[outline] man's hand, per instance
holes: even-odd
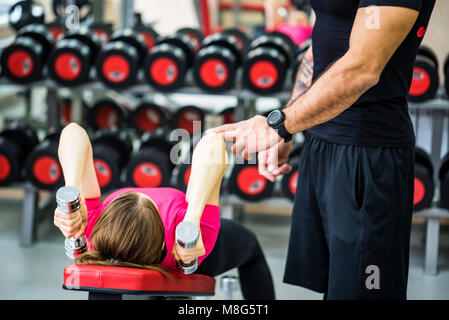
[[[268,125],[266,117],[258,115],[252,118],[237,123],[224,125],[208,130],[210,132],[221,134],[225,140],[232,140],[236,142],[232,147],[232,152],[238,156],[248,159],[249,155],[254,153],[263,151],[268,149],[280,142],[282,139],[275,130]]]
[[[56,208],[54,214],[54,225],[58,227],[66,238],[74,237],[78,239],[83,235],[86,228],[87,222],[87,209],[84,200],[82,200],[80,209],[77,211],[69,213],[65,213]]]
[[[269,149],[258,153],[258,165],[259,173],[269,180],[275,182],[276,177],[280,175],[288,173],[292,168],[287,162],[290,153],[292,148],[292,142],[285,143],[282,139],[280,142]]]
[[[202,239],[201,233],[200,232],[199,238],[195,246],[196,247],[186,249],[179,245],[175,242],[172,252],[172,254],[174,257],[176,261],[181,261],[185,264],[187,264],[191,262],[197,258],[204,255],[206,253]]]

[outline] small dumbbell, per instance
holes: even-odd
[[[64,38],[65,32],[64,25],[63,21],[59,20],[57,20],[50,23],[47,23],[45,24],[49,33],[53,36],[52,37],[54,40],[56,42]]]
[[[81,208],[81,202],[80,193],[78,189],[74,187],[70,186],[66,186],[58,189],[56,193],[56,200],[58,209],[65,213],[75,212]],[[78,240],[74,237],[65,239],[64,245],[66,256],[70,259],[74,260],[77,256],[87,250],[87,240],[84,234]]]
[[[230,178],[228,182],[228,187],[229,191],[244,200],[251,201],[259,201],[267,198],[272,195],[274,187],[274,183],[266,179],[266,178],[259,174],[257,163],[251,163],[245,159],[244,163],[236,163],[232,169]]]
[[[156,43],[159,36],[159,34],[151,27],[142,23],[139,23],[134,26],[134,28],[144,40],[146,44],[146,48],[148,52],[149,51],[153,48]]]
[[[15,40],[11,45],[4,49],[1,58],[2,69],[6,77],[15,82],[25,84],[41,78],[48,54],[53,44],[53,38],[44,25],[37,24],[33,24],[25,27],[19,31]]]
[[[25,175],[26,179],[39,189],[47,190],[51,191],[55,190],[63,185],[64,181],[62,170],[59,163],[58,156],[58,148],[60,133],[60,131],[48,134],[46,138],[30,152],[25,162]]]
[[[206,114],[204,110],[199,108],[195,106],[185,106],[178,109],[174,116],[174,121],[173,128],[180,128],[185,130],[191,135],[204,128],[204,122]]]
[[[418,50],[413,70],[413,77],[408,96],[408,100],[414,102],[422,102],[431,99],[435,96],[439,86],[438,61],[434,52],[426,47],[421,46]]]
[[[95,171],[100,188],[104,192],[108,191],[120,185],[120,178],[122,169],[126,164],[132,151],[132,143],[128,135],[125,131],[112,130],[105,129],[96,132],[92,138],[92,145]]]
[[[141,66],[147,50],[147,46],[145,40],[138,32],[130,28],[127,28],[113,33],[109,42],[105,44],[98,57],[96,65],[96,72],[99,79],[108,86],[112,88],[125,88],[135,83],[137,79],[137,73]]]
[[[101,43],[105,43],[109,41],[112,33],[112,24],[104,23],[95,23],[91,25],[90,24],[90,28],[95,35],[103,42]]]
[[[199,29],[198,29],[186,27],[179,29],[175,32],[186,36],[190,39],[190,40],[192,44],[195,51],[196,52],[198,52],[201,46],[201,42],[202,42],[204,37],[202,33]]]
[[[9,11],[8,18],[10,24],[15,30],[19,30],[28,25],[33,24],[40,24],[44,23],[45,15],[44,8],[40,5],[33,3],[33,1],[28,0],[26,1],[19,1],[12,5]]]
[[[254,39],[251,43],[243,63],[243,72],[242,79],[246,87],[255,92],[261,94],[269,94],[281,91],[285,81],[286,73],[292,61],[292,46],[287,35],[280,33],[268,33]]]
[[[176,240],[177,244],[184,248],[193,248],[196,244],[199,239],[199,230],[198,226],[194,223],[189,221],[184,221],[177,225],[175,232]],[[177,262],[177,270],[185,274],[192,274],[197,270],[198,266],[198,257],[189,263],[184,263],[180,261]]]
[[[74,86],[82,84],[88,81],[91,70],[102,44],[99,38],[94,35],[88,28],[80,28],[73,31],[69,31],[62,40],[58,41],[51,51],[47,62],[49,75],[53,80],[62,85],[67,86]]]
[[[419,148],[416,148],[415,153],[415,159],[414,182],[414,189],[413,210],[418,211],[430,207],[434,196],[433,167],[431,160],[428,154],[423,150]]]
[[[297,144],[299,145],[294,146],[291,151],[289,156],[288,163],[293,167],[290,171],[282,176],[281,183],[282,194],[289,199],[293,200],[296,193],[298,178],[298,169],[299,161],[302,149],[302,144]]]
[[[128,112],[126,108],[118,104],[110,99],[103,99],[96,102],[92,107],[87,110],[86,120],[88,125],[95,130],[104,129],[109,129],[122,128],[125,126],[128,116]]]
[[[171,176],[174,165],[170,158],[171,149],[176,143],[169,140],[167,131],[161,130],[156,130],[158,131],[148,132],[142,136],[139,151],[131,157],[126,169],[126,181],[128,185],[139,187],[162,187],[170,185]]]
[[[132,115],[132,121],[135,128],[141,133],[154,131],[160,128],[167,128],[172,117],[172,112],[168,108],[149,102],[144,102],[139,105],[134,111]]]
[[[237,69],[241,64],[244,48],[235,35],[227,33],[217,33],[209,36],[204,39],[195,61],[193,76],[197,85],[204,90],[211,92],[222,92],[231,88],[235,79]]]
[[[22,180],[22,171],[26,158],[31,151],[38,143],[38,138],[35,131],[31,128],[23,125],[17,122],[15,122],[7,129],[0,133],[0,186],[7,186],[14,182]]]
[[[188,37],[179,33],[175,33],[175,34],[158,38],[158,39],[155,45],[146,56],[144,64],[144,76],[147,82],[153,87],[160,90],[169,91],[173,90],[183,85],[187,70],[192,66],[194,58],[194,46]]]

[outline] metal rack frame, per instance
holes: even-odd
[[[183,94],[223,96],[232,96],[237,98],[235,119],[238,121],[246,119],[254,105],[248,107],[247,102],[254,101],[259,98],[276,98],[282,101],[287,101],[291,91],[287,88],[281,92],[267,96],[258,95],[246,89],[236,88],[220,94],[213,94],[205,92],[194,86],[183,87],[174,92],[166,92],[156,91],[146,84],[138,84],[122,91],[124,92],[147,95],[162,94],[169,100],[171,94]],[[427,221],[425,251],[424,273],[432,275],[436,275],[438,271],[438,258],[440,218],[449,218],[449,210],[436,207],[439,195],[439,185],[438,170],[434,170],[435,196],[432,207],[415,213],[415,215],[425,217]],[[434,168],[438,168],[440,164],[444,118],[449,113],[449,100],[443,99],[435,99],[422,103],[409,103],[409,109],[430,110],[432,118],[432,141],[430,157]],[[42,80],[26,86],[11,83],[0,79],[0,85],[8,85],[28,91],[36,87],[47,87],[47,128],[56,128],[60,126],[60,114],[57,90],[64,88],[49,80]],[[29,184],[24,184],[25,194],[22,217],[21,246],[30,246],[34,240],[35,220],[35,211],[37,204],[37,194],[38,190]],[[92,82],[72,89],[72,120],[82,122],[82,90],[113,90],[98,82]],[[222,215],[231,218],[241,213],[244,201],[233,195],[225,195],[222,199]],[[292,202],[286,199],[275,197],[259,202],[263,205],[292,208]],[[26,101],[28,111],[31,102]],[[31,94],[25,94],[27,100]],[[114,90],[118,93],[122,92]]]

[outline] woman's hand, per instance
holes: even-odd
[[[175,244],[172,251],[172,255],[173,255],[176,261],[181,261],[185,264],[187,264],[191,262],[197,258],[204,255],[206,253],[202,239],[201,231],[199,237],[199,238],[196,244],[193,248],[190,248],[186,249],[179,245],[175,242]]]
[[[87,222],[87,208],[85,204],[84,200],[82,200],[80,209],[74,212],[69,213],[65,213],[56,208],[54,214],[54,223],[61,231],[66,238],[74,237],[78,239],[83,235],[86,228]]]

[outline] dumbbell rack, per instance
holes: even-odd
[[[188,94],[199,95],[232,96],[237,98],[237,104],[235,114],[235,122],[248,118],[256,110],[250,110],[255,105],[246,105],[247,101],[254,101],[259,98],[275,98],[281,101],[287,101],[291,92],[290,88],[285,88],[282,92],[266,96],[262,96],[240,87],[218,94],[207,93],[195,86],[185,86],[173,92],[165,93],[154,90],[146,84],[138,84],[122,91],[126,93],[142,94],[148,96],[156,94],[163,94],[168,101],[175,102],[170,98],[170,94]],[[421,216],[427,219],[424,272],[431,275],[437,275],[440,218],[449,218],[449,210],[436,207],[439,195],[439,183],[438,170],[434,170],[435,196],[432,207],[413,213],[417,216]],[[409,109],[427,110],[431,113],[432,121],[432,127],[431,158],[434,168],[438,168],[440,164],[444,118],[449,114],[449,100],[440,98],[420,103],[409,103]],[[41,87],[47,88],[47,125],[48,129],[60,127],[60,117],[59,102],[57,91],[63,88],[51,80],[43,80],[27,85],[19,85],[0,79],[0,85],[6,85],[29,92],[32,88]],[[25,193],[22,217],[21,246],[29,246],[34,242],[35,214],[37,203],[37,189],[26,182],[24,186]],[[82,123],[82,90],[113,90],[98,82],[92,82],[72,89],[72,120]],[[238,218],[245,202],[234,195],[226,194],[221,198],[222,208],[222,216],[229,218]],[[275,197],[257,202],[265,206],[292,208],[292,202],[287,199],[279,197]],[[26,93],[25,98],[29,99],[30,95]],[[29,101],[27,101],[27,110],[29,111]]]

